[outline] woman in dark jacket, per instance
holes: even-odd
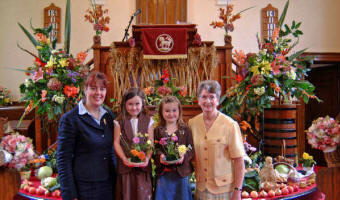
[[[84,91],[85,95],[84,99],[79,102],[78,106],[63,115],[60,121],[58,134],[57,162],[61,189],[61,193],[63,200],[72,200],[76,199],[83,200],[113,200],[113,186],[115,174],[114,169],[115,156],[113,149],[113,116],[112,112],[102,107],[106,94],[106,90],[108,83],[105,74],[98,72],[92,72],[88,77],[85,83]]]

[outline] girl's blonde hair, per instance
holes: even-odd
[[[159,105],[158,111],[159,119],[159,125],[164,127],[166,126],[166,122],[162,114],[163,109],[164,105],[164,104],[171,103],[177,103],[179,111],[179,116],[177,122],[178,127],[184,126],[185,124],[183,120],[182,113],[182,106],[180,102],[177,97],[173,96],[166,96],[164,97],[163,97]]]

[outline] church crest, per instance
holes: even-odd
[[[158,51],[165,53],[166,53],[172,50],[173,49],[174,41],[172,37],[168,34],[162,34],[160,35],[156,38],[155,45]]]

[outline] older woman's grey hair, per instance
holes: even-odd
[[[198,87],[198,95],[199,97],[203,89],[207,90],[210,93],[216,94],[216,96],[219,100],[221,93],[221,87],[219,83],[217,81],[213,80],[207,80],[200,82],[200,83]]]

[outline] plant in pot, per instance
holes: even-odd
[[[221,111],[235,118],[237,113],[242,113],[238,117],[242,120],[250,121],[252,124],[262,120],[262,115],[265,109],[273,107],[275,105],[286,105],[290,104],[293,106],[285,106],[289,109],[296,109],[296,105],[291,103],[297,102],[300,98],[307,104],[310,98],[320,101],[314,94],[315,87],[308,81],[303,79],[310,70],[311,58],[301,55],[307,50],[305,49],[294,52],[293,49],[298,43],[299,37],[304,33],[300,30],[301,22],[294,21],[289,25],[284,23],[285,18],[288,8],[289,2],[288,0],[279,19],[278,24],[273,33],[272,37],[261,42],[257,37],[259,50],[257,53],[251,53],[245,54],[242,50],[234,52],[233,56],[239,67],[235,78],[238,83],[226,91],[226,93],[221,99]],[[260,131],[260,126],[255,126],[258,135]],[[295,120],[292,121],[295,125]]]

